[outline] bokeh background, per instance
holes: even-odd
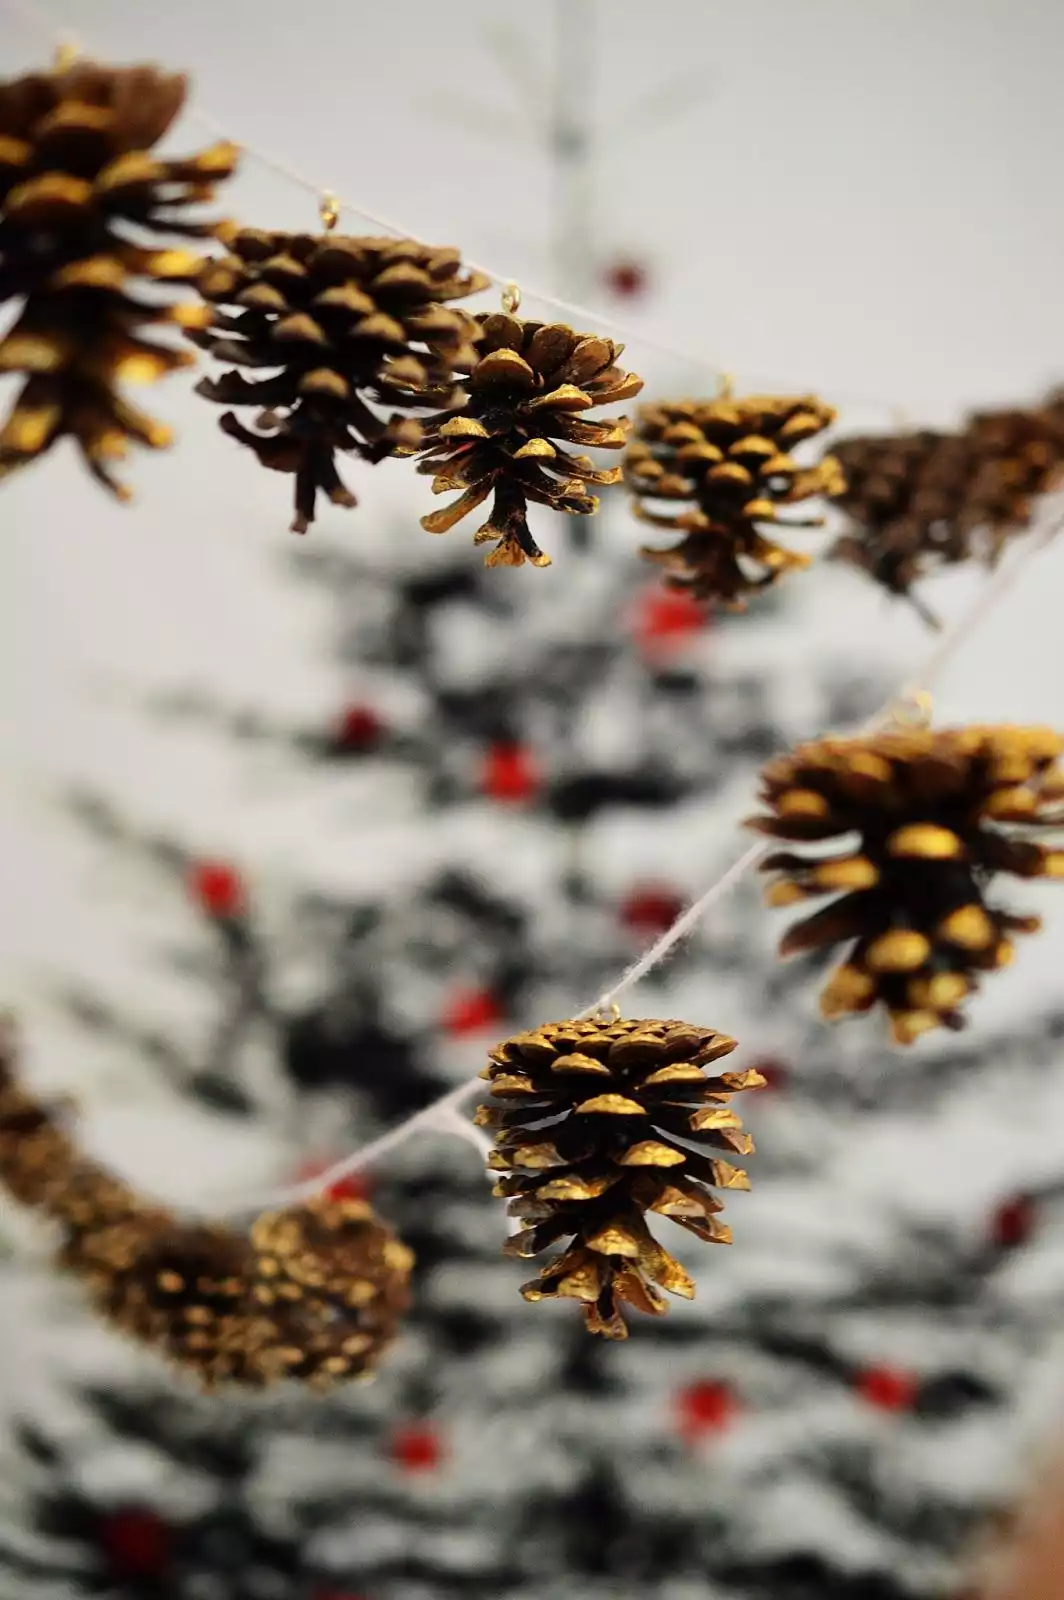
[[[777,747],[869,712],[933,643],[917,618],[853,574],[824,566],[747,616],[692,630],[660,614],[622,500],[610,501],[584,550],[563,522],[544,528],[553,568],[485,574],[463,531],[432,541],[417,528],[426,486],[399,463],[350,471],[360,509],[325,512],[304,542],[287,535],[289,489],[218,433],[213,411],[177,378],[156,398],[181,435],[170,455],[137,463],[133,508],[110,504],[62,452],[2,489],[0,991],[20,1017],[34,1081],[80,1101],[92,1147],[166,1198],[213,1212],[343,1151],[474,1069],[499,1032],[587,1003],[667,916],[737,854],[758,761]],[[372,1180],[375,1199],[412,1238],[423,1262],[412,1329],[377,1385],[338,1400],[206,1405],[97,1329],[45,1269],[46,1239],[5,1206],[0,1359],[10,1594],[174,1595],[193,1600],[420,1600],[421,1596],[871,1597],[957,1593],[981,1530],[1007,1507],[1061,1403],[1055,1336],[1064,1282],[1064,1101],[1059,1044],[1064,912],[1029,893],[1049,924],[974,1008],[971,1036],[892,1055],[871,1023],[832,1033],[816,1022],[812,974],[779,974],[755,894],[728,900],[634,1009],[696,1017],[733,1032],[776,1085],[746,1116],[759,1141],[754,1194],[730,1206],[735,1247],[694,1257],[700,1299],[618,1349],[590,1347],[569,1316],[523,1305],[473,1149],[442,1137],[413,1142]],[[193,105],[312,182],[520,282],[529,316],[547,290],[616,319],[649,393],[712,392],[723,370],[741,386],[819,392],[839,406],[841,431],[955,422],[967,407],[1031,401],[1064,375],[1064,223],[1054,199],[1064,114],[1057,88],[1064,12],[1035,0],[620,3],[370,5],[69,0],[39,16],[105,60],[158,60],[194,75]],[[1044,553],[942,681],[938,717],[1061,722],[1061,544]],[[249,155],[222,206],[265,227],[315,227],[315,197]],[[0,7],[0,59],[7,74],[47,60],[50,40],[24,8]],[[960,615],[986,576],[958,570],[926,591],[946,619]],[[175,148],[214,136],[188,116]]]

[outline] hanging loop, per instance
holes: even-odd
[[[598,1007],[592,1018],[594,1022],[603,1025],[614,1024],[621,1020],[622,1014],[620,1005],[616,1002]]]
[[[924,730],[930,727],[933,719],[934,703],[932,694],[927,689],[916,688],[905,691],[893,701],[888,710],[887,719],[890,724],[908,730]]]

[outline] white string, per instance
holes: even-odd
[[[904,681],[898,693],[861,725],[860,733],[894,721],[906,722],[908,708],[929,696],[958,651],[973,638],[1020,576],[1064,526],[1064,516],[1053,515],[1019,547],[1013,559],[997,570],[947,636],[931,653],[918,677]],[[309,1199],[373,1163],[422,1128],[431,1127],[463,1137],[483,1151],[488,1140],[457,1111],[482,1082],[479,1072],[375,1139],[304,1182],[263,1197],[243,1201],[236,1209],[249,1211],[265,1206],[288,1206]],[[659,965],[699,925],[709,910],[744,878],[774,846],[771,841],[758,841],[737,858],[622,975],[618,982],[574,1015],[578,1020],[609,1012],[630,990]]]
[[[326,186],[313,182],[288,161],[258,146],[243,142],[226,121],[207,109],[191,104],[184,114],[214,136],[238,145],[246,157],[315,198],[318,203],[327,195],[339,214],[349,214],[397,238],[421,237],[418,232],[340,196]],[[653,331],[593,307],[587,307],[522,282],[521,294],[579,323],[594,323],[649,351],[685,365],[703,367],[718,384],[735,377],[733,368],[715,364]],[[44,34],[54,46],[73,46],[74,35],[58,29],[41,8],[27,0],[0,0],[12,14]],[[827,392],[840,405],[889,414],[895,427],[904,413],[895,401],[835,389]],[[502,273],[482,263],[463,257],[465,265],[503,289],[514,282],[513,273]],[[744,387],[778,392],[804,388],[780,380],[746,375],[743,380]]]

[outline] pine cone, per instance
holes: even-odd
[[[563,325],[526,322],[506,314],[481,315],[476,358],[465,367],[468,399],[428,420],[418,471],[434,476],[433,493],[464,491],[451,505],[420,519],[427,532],[444,533],[494,493],[491,516],[476,532],[475,543],[496,542],[487,565],[548,565],[551,559],[537,545],[527,525],[529,501],[569,514],[589,515],[598,510],[599,501],[585,487],[619,482],[620,468],[596,469],[588,456],[570,454],[561,442],[596,448],[620,448],[627,437],[627,418],[596,422],[582,415],[594,407],[616,403],[639,392],[644,380],[616,367],[624,347],[604,338],[580,334]]]
[[[569,1297],[581,1301],[589,1331],[617,1339],[628,1333],[618,1302],[625,1301],[647,1313],[664,1314],[667,1303],[654,1285],[690,1299],[695,1293],[693,1280],[650,1234],[646,1213],[666,1215],[707,1242],[730,1243],[730,1231],[714,1219],[723,1206],[710,1188],[748,1189],[745,1172],[700,1152],[709,1147],[746,1155],[754,1146],[728,1102],[733,1093],[765,1083],[755,1070],[708,1076],[705,1067],[735,1049],[735,1041],[717,1032],[678,1021],[620,1020],[610,1023],[571,1021],[546,1024],[510,1039],[491,1052],[485,1072],[494,1099],[508,1108],[482,1105],[474,1120],[495,1132],[496,1149],[487,1165],[503,1174],[494,1193],[510,1200],[509,1212],[527,1224],[505,1247],[510,1254],[531,1258],[569,1235],[573,1242],[521,1290],[527,1300]]]
[[[151,1203],[82,1153],[48,1109],[16,1082],[13,1039],[0,1038],[0,1181],[13,1197],[57,1222],[62,1237],[55,1264],[79,1278],[95,1311],[110,1324],[194,1375],[206,1389],[225,1383],[255,1388],[289,1377],[323,1388],[336,1380],[369,1373],[394,1335],[409,1301],[411,1254],[362,1202],[319,1200],[287,1212],[259,1217],[249,1238],[225,1225],[190,1223]]]
[[[138,288],[193,283],[202,263],[198,253],[161,247],[167,236],[204,237],[214,226],[189,219],[186,208],[210,198],[215,181],[233,173],[237,151],[225,142],[184,160],[159,160],[148,152],[169,128],[184,102],[187,80],[143,67],[112,69],[80,62],[68,68],[0,83],[0,301],[22,298],[22,313],[0,343],[0,373],[21,373],[26,380],[0,433],[0,478],[40,456],[65,434],[74,438],[91,473],[121,499],[129,496],[112,475],[112,463],[125,457],[131,440],[157,449],[170,443],[170,430],[122,400],[116,385],[123,380],[146,383],[190,363],[188,354],[144,336],[153,326],[189,328],[205,321],[201,308],[135,295]]]
[[[837,459],[829,455],[812,467],[800,467],[789,452],[830,425],[835,411],[816,398],[728,397],[655,403],[642,407],[637,417],[636,434],[625,455],[624,477],[634,496],[633,513],[643,521],[682,532],[682,542],[665,550],[644,549],[643,556],[664,568],[670,585],[733,609],[743,609],[749,595],[770,584],[785,570],[807,566],[810,559],[776,543],[760,530],[765,523],[792,529],[820,526],[822,518],[781,518],[779,509],[817,496],[837,496],[844,485]]]
[[[1029,829],[1059,825],[1064,818],[1064,771],[1057,765],[1064,739],[1049,729],[1002,726],[936,731],[884,732],[860,738],[826,738],[800,746],[763,769],[761,798],[769,813],[751,818],[749,825],[776,838],[813,843],[858,834],[859,843],[828,852],[776,853],[765,859],[761,868],[776,875],[766,894],[770,905],[787,906],[840,891],[839,898],[791,928],[779,947],[782,956],[846,942],[849,952],[821,995],[821,1010],[830,1020],[885,1005],[896,1041],[907,1045],[932,1028],[964,1026],[959,1004],[978,986],[978,974],[1007,965],[1013,957],[1012,933],[1038,931],[1040,918],[1014,915],[986,904],[986,892],[996,871],[1024,877],[1064,878],[1064,853],[1024,836]]]
[[[259,1354],[277,1333],[251,1303],[252,1261],[247,1239],[225,1227],[186,1223],[161,1208],[150,1207],[134,1194],[128,1219],[108,1225],[102,1221],[68,1237],[57,1257],[57,1265],[79,1277],[97,1314],[120,1331],[156,1352],[210,1390],[223,1383],[260,1388],[274,1375],[265,1370]]]
[[[913,583],[938,567],[977,558],[993,565],[1009,538],[1029,528],[1037,498],[1059,485],[1064,471],[1064,398],[1054,394],[1036,409],[975,413],[958,433],[924,430],[896,436],[852,437],[834,447],[847,484],[838,501],[847,518],[847,528],[831,550],[832,557],[860,567],[891,593],[910,597]]]
[[[363,1201],[320,1199],[287,1211],[260,1215],[251,1231],[256,1277],[255,1298],[278,1332],[258,1357],[262,1371],[319,1385],[372,1372],[385,1348],[392,1342],[410,1303],[409,1280],[414,1257]]]
[[[462,267],[458,252],[406,240],[234,230],[225,235],[231,254],[206,266],[197,287],[215,311],[209,331],[190,335],[218,360],[233,364],[234,370],[198,384],[198,392],[216,403],[260,408],[254,432],[229,412],[220,419],[223,430],[254,451],[263,467],[295,475],[295,531],[303,533],[314,519],[318,492],[346,508],[357,503],[336,472],[337,452],[355,452],[367,461],[378,461],[402,445],[412,450],[422,437],[415,419],[380,415],[374,407],[395,407],[401,412],[453,404],[455,368],[473,361],[474,319],[443,304],[483,290],[488,279]],[[278,370],[264,378],[244,376],[237,368]]]

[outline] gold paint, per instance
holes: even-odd
[[[745,1191],[750,1189],[750,1182],[748,1174],[744,1171],[723,1160],[717,1160],[712,1163],[714,1185],[719,1188]]]
[[[964,974],[957,972],[940,972],[929,978],[920,978],[910,981],[907,987],[907,997],[916,1010],[928,1009],[940,1012],[951,1010],[970,992],[971,982]]]
[[[617,1093],[608,1093],[580,1103],[574,1108],[577,1113],[586,1114],[631,1115],[646,1115],[645,1108],[636,1101]]]
[[[873,887],[879,880],[880,874],[874,863],[864,857],[856,856],[822,862],[815,866],[810,875],[817,888],[828,890],[855,890]]]
[[[593,1179],[582,1179],[576,1176],[561,1177],[550,1180],[536,1190],[536,1200],[554,1200],[559,1201],[590,1200],[598,1197],[612,1187],[616,1180],[613,1176],[608,1175]]]
[[[594,1058],[578,1052],[574,1052],[556,1058],[551,1065],[551,1072],[590,1074],[612,1076],[609,1067]]]
[[[894,1013],[891,1019],[891,1031],[895,1042],[904,1045],[913,1043],[918,1037],[940,1026],[940,1017],[937,1012],[925,1010]]]
[[[950,829],[930,823],[920,823],[906,826],[895,831],[886,841],[887,852],[894,857],[945,860],[962,858],[966,853],[962,840]]]
[[[695,1131],[704,1131],[712,1129],[737,1129],[742,1127],[742,1119],[727,1105],[706,1107],[693,1112],[689,1119],[689,1127]]]
[[[828,1021],[867,1008],[874,999],[877,988],[875,981],[870,974],[850,965],[841,965],[831,976],[820,997],[820,1012]]]
[[[528,459],[551,459],[557,456],[556,448],[547,440],[542,438],[533,438],[514,453],[513,459],[517,460]]]
[[[586,1246],[599,1254],[608,1255],[618,1255],[633,1259],[639,1258],[641,1244],[638,1238],[621,1224],[616,1222],[610,1222],[585,1239]]]
[[[821,794],[813,790],[792,789],[780,795],[776,802],[775,808],[779,816],[785,819],[826,819],[831,812],[827,799]]]
[[[1011,821],[1023,821],[1034,816],[1038,809],[1038,800],[1031,790],[1020,785],[998,789],[984,801],[981,814],[991,819],[1001,819]]]
[[[657,1069],[645,1078],[642,1085],[644,1088],[666,1084],[703,1083],[707,1081],[703,1069],[691,1063],[684,1062],[670,1064]]]
[[[765,905],[775,908],[784,908],[804,901],[810,897],[808,890],[798,883],[790,879],[780,879],[766,887],[763,897]]]
[[[644,1140],[631,1145],[620,1159],[620,1164],[624,1166],[644,1166],[657,1168],[681,1165],[685,1163],[686,1157],[679,1149],[654,1140]]]
[[[865,956],[866,965],[871,971],[888,973],[913,971],[925,963],[931,952],[931,942],[923,935],[914,930],[894,929],[880,936],[869,946]]]
[[[954,911],[941,921],[936,930],[937,936],[950,943],[971,951],[981,951],[990,947],[997,937],[995,926],[987,912],[978,904],[970,904]]]

